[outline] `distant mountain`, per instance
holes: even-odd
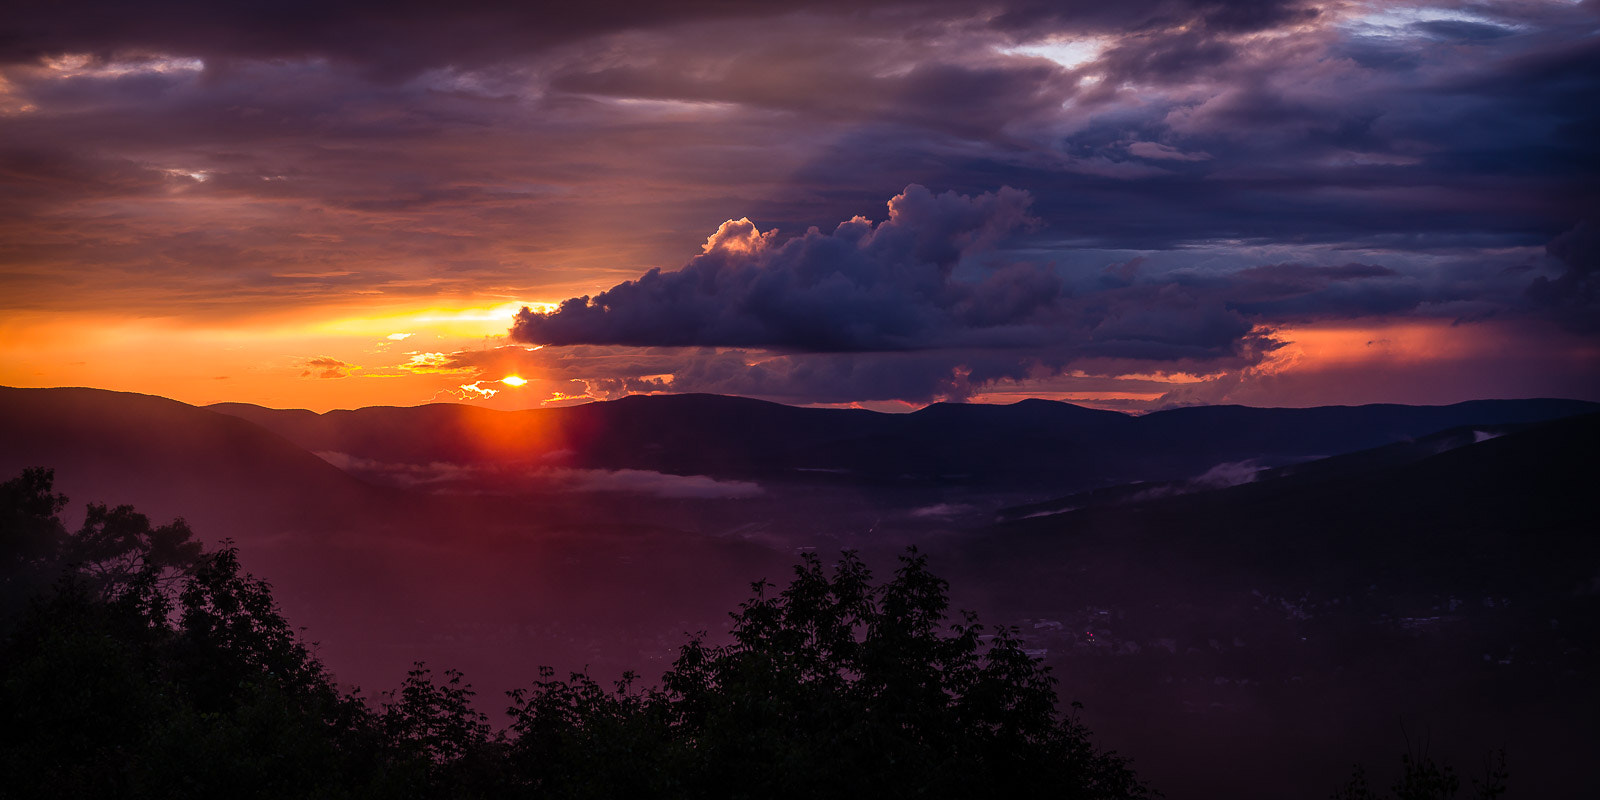
[[[323,525],[331,520],[360,516],[368,508],[392,502],[393,493],[361,482],[278,435],[242,419],[154,396],[85,388],[0,389],[0,474],[8,478],[28,467],[54,467],[58,489],[70,496],[74,510],[86,502],[127,503],[156,518],[184,517],[211,530],[271,532]]]
[[[1215,407],[1180,409],[1136,417],[1037,399],[1010,405],[934,404],[912,414],[792,407],[744,398],[703,395],[642,396],[572,407],[511,412],[444,404],[317,413],[230,403],[198,408],[158,397],[81,388],[0,390],[0,468],[10,473],[34,464],[58,468],[62,487],[87,499],[138,503],[152,513],[235,519],[243,507],[260,527],[301,527],[326,515],[359,515],[396,506],[402,496],[352,477],[314,454],[322,454],[342,464],[477,465],[647,471],[734,480],[871,487],[919,487],[924,494],[944,487],[1047,497],[1142,482],[1185,481],[1227,464],[1247,472],[1385,445],[1422,440],[1451,429],[1500,430],[1600,409],[1596,404],[1559,400],[1483,401],[1438,407],[1381,406],[1274,409]]]
[[[1136,417],[1045,400],[1027,400],[1010,406],[938,403],[911,414],[798,408],[742,398],[707,395],[640,396],[563,408],[507,412],[457,405],[370,408],[316,414],[237,404],[218,404],[211,409],[248,419],[314,452],[334,452],[379,462],[468,464],[495,461],[743,478],[828,481],[878,485],[1049,487],[1068,492],[1141,480],[1175,480],[1196,476],[1221,463],[1254,460],[1261,466],[1276,466],[1425,436],[1458,426],[1522,424],[1600,410],[1598,404],[1563,400],[1480,401],[1433,407],[1386,405],[1300,409],[1259,409],[1236,406],[1185,408]]]

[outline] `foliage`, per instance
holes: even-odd
[[[685,644],[660,687],[636,691],[630,674],[610,692],[582,673],[562,682],[546,670],[531,691],[513,693],[512,755],[530,786],[556,798],[633,796],[763,798],[846,796],[915,797],[984,797],[1040,791],[1056,797],[1110,798],[1148,796],[1123,759],[1094,749],[1087,730],[1074,718],[1057,716],[1054,678],[1024,651],[1014,629],[1000,629],[989,638],[972,618],[946,626],[947,586],[927,570],[926,558],[911,551],[890,582],[874,588],[868,568],[852,554],[845,554],[829,576],[818,558],[807,555],[783,591],[763,581],[753,585],[754,596],[733,614],[732,643],[714,646],[697,637]]]
[[[0,486],[8,585],[32,584],[34,596],[7,609],[0,669],[0,708],[9,722],[0,733],[0,773],[9,776],[0,794],[18,797],[338,796],[354,785],[377,785],[382,739],[361,736],[370,715],[363,703],[339,692],[278,611],[268,585],[242,572],[232,546],[203,555],[181,521],[158,527],[127,507],[90,506],[82,529],[69,534],[56,516],[66,499],[54,494],[49,471],[31,471]]]
[[[850,553],[840,559],[830,580],[818,558],[807,555],[787,588],[774,594],[764,582],[734,616],[733,643],[715,648],[696,638],[683,647],[660,696],[677,739],[691,742],[689,794],[697,796],[808,797],[864,793],[878,796],[961,797],[1042,792],[1065,797],[1126,797],[1146,794],[1122,759],[1095,751],[1078,721],[1056,715],[1055,678],[1024,652],[1014,630],[998,629],[985,647],[983,629],[970,615],[946,629],[947,585],[928,570],[925,557],[911,551],[890,582],[874,588],[867,568]]]
[[[203,553],[181,519],[160,527],[127,507],[90,506],[83,527],[69,533],[58,517],[67,499],[54,493],[49,470],[32,470],[0,485],[0,546],[6,591],[0,654],[0,768],[2,797],[728,797],[1009,797],[1031,792],[1066,798],[1148,797],[1123,758],[1097,750],[1077,718],[1058,714],[1054,678],[1023,650],[1015,629],[986,630],[969,614],[949,623],[947,588],[914,550],[903,557],[891,581],[876,586],[862,561],[846,553],[829,573],[815,556],[806,556],[782,591],[763,581],[735,614],[731,642],[688,641],[658,687],[640,688],[631,673],[608,689],[582,673],[561,680],[544,668],[529,689],[510,692],[509,729],[493,732],[461,673],[447,669],[439,680],[420,662],[376,710],[357,694],[340,690],[279,610],[269,585],[243,571],[233,545]]]
[[[16,478],[0,483],[0,605],[0,625],[11,622],[31,597],[54,579],[68,535],[58,516],[67,503],[67,498],[53,492],[53,471],[46,469],[28,469]]]
[[[398,690],[388,693],[377,722],[395,779],[388,796],[438,797],[447,794],[464,797],[497,795],[506,784],[503,737],[492,734],[486,716],[472,707],[473,690],[458,670],[445,670],[443,682],[435,681],[429,667],[417,661]]]
[[[137,603],[156,604],[146,610],[154,614],[169,608],[172,591],[186,572],[200,561],[201,548],[182,518],[163,526],[151,526],[149,519],[129,506],[88,505],[83,526],[70,534],[58,517],[68,498],[53,491],[53,470],[29,468],[16,478],[0,484],[0,582],[5,586],[0,621],[15,619],[28,600],[68,571],[82,589],[107,600],[137,598]]]

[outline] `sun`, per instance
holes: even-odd
[[[515,387],[520,387],[524,385],[528,382],[526,379],[514,375],[512,376],[508,376],[502,379],[501,382],[507,385]]]

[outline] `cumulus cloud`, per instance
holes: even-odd
[[[1123,374],[1149,373],[1154,362],[1172,371],[1214,372],[1252,368],[1281,346],[1273,331],[1284,324],[1415,312],[1426,304],[1458,306],[1497,289],[1459,282],[1446,291],[1385,265],[1359,262],[1324,264],[1282,262],[1235,269],[1151,269],[1141,256],[1089,272],[1060,269],[1048,262],[1001,259],[996,244],[1026,223],[1027,195],[1005,190],[983,195],[936,194],[915,184],[890,201],[890,217],[878,225],[856,216],[826,234],[815,228],[787,240],[744,219],[725,222],[681,270],[653,271],[592,297],[571,298],[545,314],[523,309],[510,332],[514,341],[553,345],[528,356],[528,373],[582,382],[589,397],[613,397],[636,392],[691,391],[746,395],[798,402],[966,399],[996,384],[1055,377],[1086,361]],[[504,363],[504,356],[457,354],[448,367]]]
[[[593,297],[569,298],[547,314],[524,308],[516,317],[510,336],[514,341],[548,345],[599,344],[756,347],[835,352],[926,349],[1011,338],[1054,300],[1060,284],[1046,268],[1024,265],[993,271],[978,280],[964,281],[954,276],[956,267],[1027,223],[1028,194],[1006,188],[972,197],[951,192],[937,194],[913,184],[888,202],[888,218],[877,225],[862,217],[851,218],[826,234],[816,228],[777,245],[775,231],[760,233],[748,219],[724,223],[689,263],[674,273],[654,270]]]
[[[696,391],[774,398],[792,402],[965,399],[998,382],[1053,376],[1084,359],[1132,364],[1153,362],[1249,365],[1275,346],[1246,302],[1292,304],[1296,299],[1321,312],[1315,295],[1338,283],[1392,277],[1392,271],[1376,266],[1312,267],[1285,265],[1223,276],[1139,274],[1135,268],[1106,271],[1100,281],[1072,287],[1050,262],[1003,260],[994,246],[1027,223],[1028,195],[1006,189],[977,195],[938,194],[914,184],[891,200],[885,222],[853,217],[826,234],[815,228],[785,241],[745,219],[725,222],[680,271],[653,270],[596,296],[571,298],[549,312],[519,311],[509,335],[513,341],[551,345],[527,357],[531,374],[582,381],[591,396],[610,397],[633,392]],[[503,363],[503,356],[459,354],[446,366]],[[600,353],[594,347],[625,348]]]

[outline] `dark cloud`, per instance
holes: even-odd
[[[1495,261],[1446,261],[1427,276],[1365,261],[1325,264],[1282,262],[1234,269],[1152,268],[1145,257],[1110,263],[1088,274],[1036,262],[997,260],[995,246],[1022,221],[1026,198],[1019,194],[939,195],[913,185],[891,202],[891,219],[877,225],[855,218],[826,235],[816,229],[786,241],[746,220],[726,222],[707,242],[704,253],[676,272],[653,271],[596,296],[573,298],[549,314],[519,313],[511,339],[550,346],[529,355],[526,372],[581,382],[589,396],[612,397],[636,392],[691,391],[748,395],[793,402],[965,399],[1000,383],[1052,378],[1090,363],[1113,375],[1158,369],[1204,372],[1248,370],[1284,345],[1273,332],[1284,326],[1411,315],[1466,321],[1527,312],[1514,297],[1519,272]],[[1592,245],[1581,228],[1550,246],[1557,257],[1581,261]],[[1566,284],[1541,279],[1535,293]],[[468,356],[458,364],[475,368],[486,362]]]
[[[979,387],[1004,377],[1020,378],[1028,374],[1028,363],[1016,355],[985,351],[967,352],[940,351],[903,354],[864,353],[834,354],[786,354],[747,363],[745,354],[693,354],[678,364],[670,379],[656,386],[657,390],[704,392],[760,397],[798,403],[842,403],[887,400],[926,402],[937,399],[966,399]]]
[[[1426,287],[1415,278],[1400,275],[1390,268],[1378,265],[1351,263],[1338,266],[1311,266],[1300,264],[1276,264],[1242,270],[1229,277],[1227,290],[1230,306],[1252,316],[1276,320],[1333,318],[1350,318],[1371,315],[1388,315],[1412,310],[1428,299]]]
[[[912,350],[980,343],[998,345],[1034,337],[1028,328],[1057,298],[1060,282],[1044,267],[1016,264],[967,281],[954,276],[958,266],[986,252],[1000,238],[1027,224],[1028,195],[1007,188],[973,197],[949,192],[937,195],[914,184],[889,201],[889,217],[878,225],[857,216],[826,234],[817,229],[779,243],[776,230],[761,232],[748,219],[726,222],[705,244],[703,253],[676,272],[653,271],[594,296],[571,298],[549,313],[520,311],[510,334],[514,341],[538,344],[600,344],[757,347],[817,351]]]
[[[1562,324],[1578,332],[1590,334],[1600,333],[1600,224],[1593,220],[1586,220],[1552,240],[1547,246],[1547,253],[1560,262],[1566,269],[1554,280],[1543,276],[1535,277],[1527,289],[1527,296],[1533,303],[1555,315]]]
[[[1227,62],[1236,55],[1237,46],[1200,29],[1173,34],[1164,33],[1142,37],[1128,37],[1107,52],[1102,61],[1109,74],[1108,80],[1117,82],[1166,83],[1177,77],[1189,77]]]
[[[269,4],[158,0],[132,5],[111,0],[73,0],[69,2],[26,2],[0,23],[0,60],[25,61],[66,51],[107,55],[132,52],[179,53],[218,60],[324,58],[363,65],[371,74],[391,81],[443,66],[483,66],[617,33],[668,31],[698,23],[733,20],[757,27],[771,26],[778,17],[830,16],[877,21],[913,32],[935,20],[971,28],[994,28],[1020,38],[1036,37],[1068,25],[1104,30],[1182,27],[1193,23],[1224,31],[1250,31],[1300,19],[1316,12],[1291,1],[1232,2],[1156,0],[1114,4],[1082,2],[1049,3],[1016,0],[979,7],[953,0],[915,0],[875,2],[869,14],[857,3],[840,0],[808,0],[779,4],[703,0],[666,3],[614,0],[559,4],[481,0],[443,4],[421,0],[343,0],[336,2],[285,0]]]
[[[1414,23],[1411,27],[1427,35],[1441,39],[1471,43],[1488,41],[1512,35],[1515,31],[1498,25],[1462,20],[1429,20]]]
[[[429,66],[457,63],[480,63],[520,55],[529,50],[621,30],[684,22],[713,16],[763,14],[758,5],[720,0],[697,0],[668,4],[598,1],[572,4],[493,2],[432,3],[419,0],[343,0],[336,2],[293,0],[269,3],[214,3],[197,0],[155,0],[135,6],[110,0],[81,0],[74,2],[33,2],[27,11],[16,9],[0,29],[0,56],[21,60],[62,52],[112,53],[141,49],[226,58],[333,57],[363,62],[386,72],[400,74]]]
[[[966,149],[951,159],[952,145],[889,128],[864,129],[818,158],[802,176],[816,186],[852,175],[892,175],[894,179],[932,181],[966,191],[1002,183],[1029,190],[1052,235],[1111,246],[1151,249],[1228,239],[1344,242],[1414,249],[1471,236],[1499,247],[1537,245],[1569,225],[1575,211],[1594,205],[1600,163],[1588,142],[1600,135],[1600,111],[1580,96],[1598,91],[1595,41],[1561,32],[1594,25],[1554,6],[1547,13],[1566,17],[1507,20],[1520,34],[1484,41],[1482,52],[1442,45],[1416,28],[1401,28],[1384,37],[1355,35],[1337,26],[1271,40],[1239,40],[1205,29],[1141,31],[1115,37],[1091,69],[1104,75],[1096,89],[1080,89],[1054,159],[1024,157],[1014,152]],[[1406,58],[1404,65],[1350,59],[1353,48],[1384,49]],[[1151,152],[1206,154],[1189,161],[1150,159]]]
[[[1596,200],[1596,43],[1575,33],[1590,16],[1580,9],[1506,6],[1493,21],[1428,20],[1370,37],[1307,4],[1283,2],[998,3],[988,6],[907,0],[859,14],[843,3],[618,5],[289,3],[268,8],[182,2],[45,4],[0,23],[16,59],[77,52],[92,59],[74,70],[11,69],[6,76],[16,100],[48,112],[8,116],[0,147],[41,165],[74,157],[95,168],[57,176],[48,202],[15,201],[22,212],[62,219],[58,203],[161,190],[162,170],[208,169],[210,178],[187,193],[279,203],[285,228],[315,224],[313,206],[363,216],[372,244],[425,231],[436,241],[399,243],[392,249],[499,272],[530,259],[484,251],[500,241],[535,249],[616,200],[652,217],[617,245],[634,248],[629,265],[657,263],[705,220],[750,215],[796,230],[871,211],[886,192],[916,182],[977,194],[1005,184],[1029,191],[1050,235],[1146,249],[1237,239],[1373,243],[1479,234],[1501,246],[1539,244],[1569,225],[1576,209]],[[1072,69],[1003,49],[1021,42],[1073,41],[1098,36],[1099,53]],[[1519,31],[1464,52],[1435,36],[1452,25]],[[1413,58],[1405,68],[1348,59],[1352,47],[1384,48]],[[589,191],[632,176],[651,191],[620,199]]]
[[[1089,1],[1046,2],[1041,0],[1020,0],[1001,5],[1001,11],[990,22],[998,28],[1014,31],[1020,35],[1070,24],[1094,30],[1122,30],[1181,29],[1201,27],[1220,32],[1245,33],[1313,19],[1319,13],[1315,5],[1297,0],[1257,0],[1174,2],[1167,0],[1135,0],[1123,3],[1100,3]]]

